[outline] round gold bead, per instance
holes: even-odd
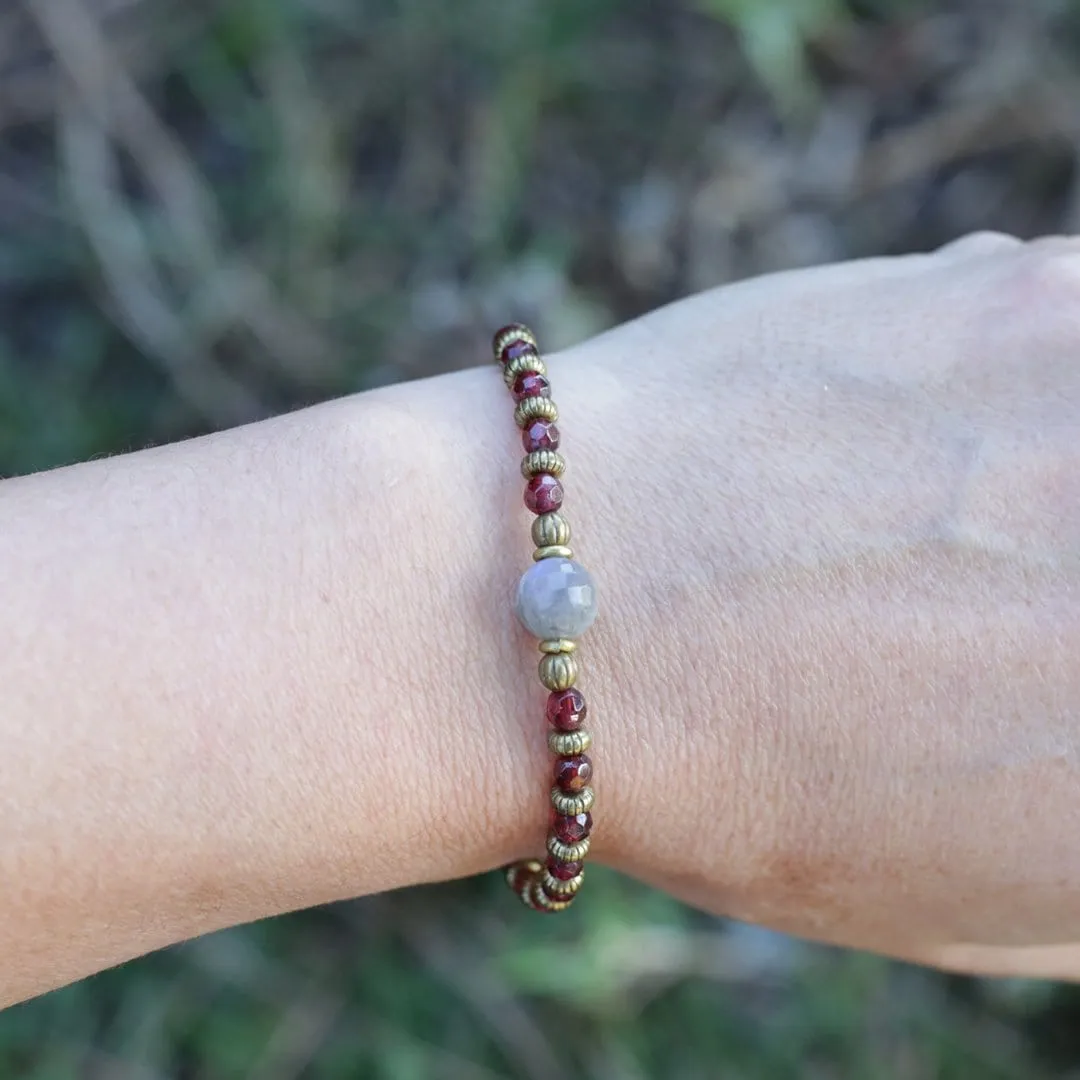
[[[542,886],[542,880],[537,880],[531,889],[529,895],[537,907],[549,912],[559,912],[567,909],[573,901],[576,894],[567,894],[565,900],[554,900],[545,893]]]
[[[564,816],[573,816],[590,812],[594,804],[595,798],[593,789],[589,787],[583,788],[580,792],[572,794],[565,793],[556,787],[552,787],[550,796],[552,805],[558,814]]]
[[[545,654],[572,653],[577,649],[577,643],[569,639],[554,639],[540,641],[538,646],[540,651]]]
[[[543,449],[527,454],[521,461],[521,471],[524,478],[528,479],[537,474],[546,473],[559,477],[565,472],[566,464],[564,459],[558,452],[548,449]]]
[[[550,512],[538,516],[533,520],[531,531],[533,542],[539,548],[568,545],[571,538],[571,530],[569,522],[560,513]]]
[[[559,691],[568,689],[573,686],[577,679],[579,672],[577,661],[573,654],[560,652],[553,654],[546,654],[541,658],[538,669],[540,680],[545,687],[552,691]]]
[[[498,361],[503,348],[512,341],[524,340],[537,347],[536,339],[532,332],[523,326],[518,325],[508,329],[494,340],[493,347],[495,357]]]
[[[515,883],[519,892],[526,885],[531,883],[541,873],[543,866],[541,862],[533,859],[512,863],[505,868],[505,875],[507,883],[511,888],[515,888]]]
[[[576,731],[568,732],[551,731],[548,735],[548,741],[549,749],[554,755],[564,757],[575,756],[589,751],[592,745],[592,739],[588,730],[580,729]]]
[[[533,555],[534,561],[538,562],[547,558],[559,558],[572,559],[574,555],[573,549],[565,545],[551,545],[535,548]]]
[[[551,398],[537,395],[522,399],[516,406],[514,416],[517,426],[524,428],[529,421],[540,418],[553,422],[558,420],[558,409],[555,403]]]
[[[584,879],[584,870],[580,871],[575,877],[564,881],[555,877],[545,867],[541,880],[543,885],[550,891],[567,898],[574,896],[580,889]]]
[[[503,369],[504,380],[508,388],[512,387],[517,376],[524,373],[530,372],[546,376],[547,372],[545,363],[537,354],[533,353],[519,356],[510,361]]]
[[[561,861],[568,862],[582,861],[589,853],[591,841],[589,836],[573,844],[565,844],[552,834],[547,837],[547,849],[550,854]]]

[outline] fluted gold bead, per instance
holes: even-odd
[[[589,836],[573,844],[565,844],[552,834],[547,837],[547,849],[550,854],[561,861],[568,862],[582,861],[589,853],[591,841]]]
[[[576,731],[568,732],[551,731],[548,735],[549,750],[557,756],[565,757],[574,756],[588,752],[592,745],[592,739],[588,730],[580,729]]]
[[[504,380],[508,388],[512,386],[518,375],[529,372],[541,375],[547,375],[546,363],[536,353],[517,356],[503,368]]]
[[[515,892],[526,906],[530,906],[529,897],[532,888],[539,878],[544,866],[536,859],[514,862],[505,868],[505,875],[508,886]]]
[[[548,689],[552,691],[559,691],[568,689],[573,686],[577,679],[579,671],[577,662],[573,654],[559,652],[555,654],[546,654],[541,658],[538,669],[540,681]]]
[[[580,889],[584,879],[584,870],[582,870],[574,877],[565,881],[557,878],[545,868],[541,878],[542,884],[551,892],[557,893],[561,896],[568,898],[574,896]]]
[[[498,336],[493,343],[494,357],[498,360],[503,348],[512,341],[525,340],[537,348],[537,343],[535,337],[530,330],[520,325],[516,325]]]
[[[549,558],[559,558],[572,559],[574,555],[573,549],[565,545],[548,545],[550,546],[539,547],[534,550],[533,556],[533,560],[537,562]]]
[[[546,473],[559,477],[565,472],[566,464],[564,458],[557,452],[548,448],[528,453],[521,461],[521,471],[524,478],[528,479],[537,474]]]
[[[571,528],[569,522],[559,512],[550,512],[537,516],[532,522],[531,533],[534,544],[539,548],[568,545],[571,538]]]
[[[540,641],[538,645],[540,652],[547,654],[571,653],[577,650],[577,644],[575,641],[568,639],[553,639]]]
[[[570,907],[576,894],[568,894],[564,900],[555,900],[551,898],[544,892],[541,881],[539,879],[532,887],[529,894],[537,907],[549,912],[560,912]]]
[[[522,399],[516,406],[514,416],[517,426],[524,428],[531,420],[541,418],[553,422],[558,420],[558,409],[554,401],[549,397],[537,395]]]
[[[530,882],[538,876],[543,868],[542,863],[534,859],[513,862],[505,868],[505,875],[507,883],[511,888],[516,888],[520,891],[522,885]]]
[[[556,787],[552,787],[550,796],[552,805],[558,814],[564,816],[574,816],[588,812],[592,809],[595,799],[593,789],[589,787],[584,788],[580,792],[572,794],[565,793]]]

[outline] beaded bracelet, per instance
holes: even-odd
[[[591,737],[583,727],[587,710],[583,695],[575,685],[578,675],[575,639],[587,630],[596,616],[596,591],[591,574],[575,561],[570,546],[570,526],[560,511],[564,494],[560,480],[566,465],[559,452],[558,413],[534,335],[522,324],[510,324],[497,331],[492,342],[495,356],[516,404],[515,415],[526,453],[520,468],[526,480],[524,504],[536,517],[532,525],[535,564],[519,579],[515,609],[524,627],[540,640],[539,678],[549,692],[546,709],[549,748],[555,756],[546,860],[523,860],[506,867],[506,881],[528,907],[541,912],[558,912],[570,907],[584,880],[583,861],[589,850],[594,794],[589,784],[592,775]]]

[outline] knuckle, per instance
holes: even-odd
[[[1011,251],[1023,246],[1023,241],[1012,235],[990,230],[983,230],[965,235],[946,244],[939,249],[939,254],[947,257],[960,258],[991,255]]]
[[[990,302],[999,325],[1004,316],[1011,330],[1032,342],[1051,347],[1073,348],[1080,339],[1080,255],[1030,248],[1026,248],[1006,264]]]

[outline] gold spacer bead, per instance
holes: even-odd
[[[581,888],[584,878],[584,870],[580,871],[575,877],[564,881],[555,877],[545,868],[541,877],[542,884],[547,886],[547,889],[569,899],[575,895]]]
[[[566,466],[565,460],[558,452],[548,449],[544,449],[528,453],[522,460],[521,465],[522,476],[526,479],[541,473],[548,473],[556,477],[560,477],[564,474]]]
[[[517,426],[524,428],[529,421],[538,418],[542,418],[554,423],[558,418],[558,409],[555,403],[550,397],[538,396],[530,396],[519,402],[516,406],[514,416]]]
[[[497,337],[493,342],[493,350],[495,358],[498,362],[503,348],[511,341],[524,340],[537,347],[537,342],[533,333],[527,328],[519,324]]]
[[[538,562],[547,558],[559,557],[567,559],[572,559],[574,555],[573,549],[565,545],[549,545],[535,549],[533,555],[533,559]]]
[[[566,794],[556,787],[552,787],[550,796],[552,805],[558,814],[564,816],[574,816],[591,811],[595,800],[593,789],[589,787],[583,788],[581,792],[574,794]]]
[[[554,654],[546,654],[541,658],[538,669],[540,680],[545,687],[552,691],[559,691],[568,689],[573,686],[577,679],[579,671],[577,661],[572,654],[559,652]]]
[[[526,372],[530,372],[546,376],[547,372],[545,363],[536,353],[519,356],[513,359],[503,368],[504,380],[508,388],[511,388],[517,376]]]
[[[577,649],[577,643],[570,639],[553,639],[540,641],[538,646],[541,653],[548,654],[571,653]]]
[[[539,548],[551,546],[564,546],[569,544],[571,537],[571,530],[569,522],[560,513],[550,512],[537,516],[532,522],[531,533],[534,544]]]
[[[550,854],[561,861],[568,862],[581,861],[589,854],[591,839],[587,837],[573,844],[565,844],[552,834],[547,837],[547,849]]]
[[[505,878],[510,888],[519,891],[533,880],[541,873],[543,866],[541,862],[533,859],[511,863],[505,869]]]
[[[551,753],[563,757],[575,756],[589,751],[592,745],[592,739],[589,732],[583,729],[578,731],[568,732],[551,731],[548,735],[548,743]]]
[[[544,892],[541,880],[538,880],[532,887],[529,894],[536,906],[548,912],[560,912],[570,907],[576,894],[568,894],[565,900],[558,901],[551,898]]]

